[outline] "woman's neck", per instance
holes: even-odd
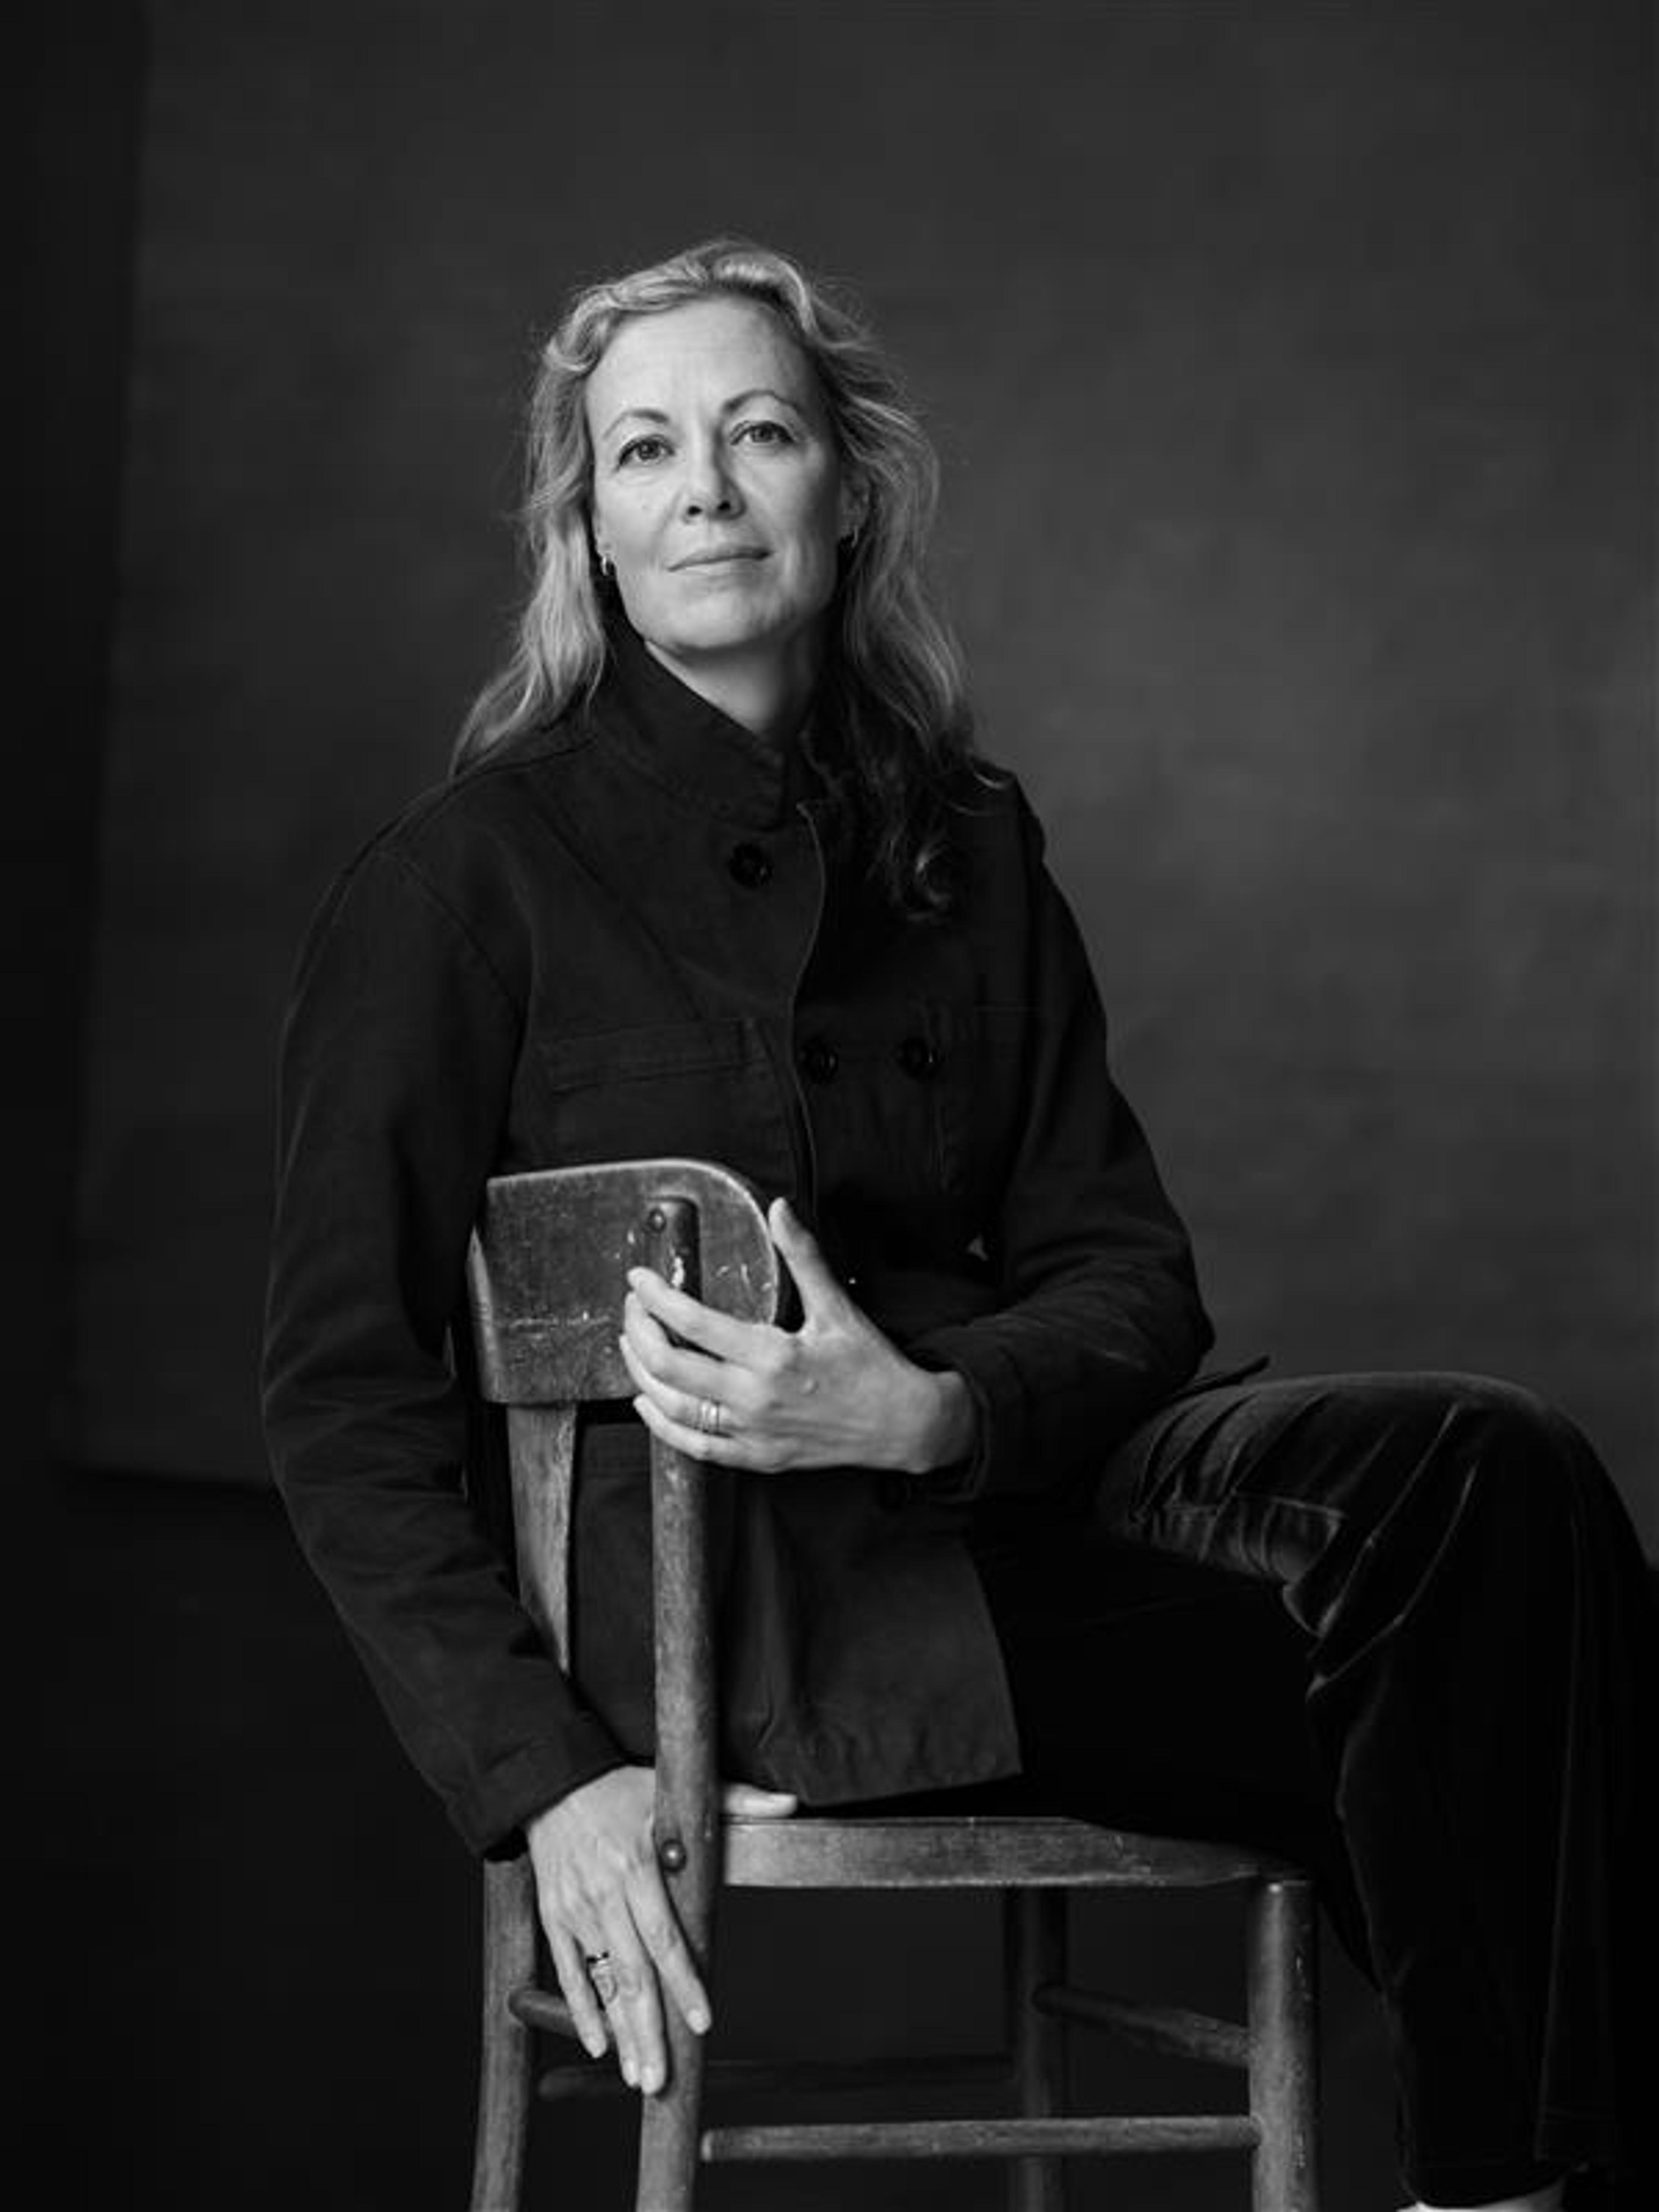
[[[803,631],[781,648],[774,645],[763,652],[678,656],[647,639],[643,641],[650,654],[678,679],[738,724],[770,743],[784,744],[796,734],[805,720],[818,676],[822,655],[817,635]]]

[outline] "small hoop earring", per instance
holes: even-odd
[[[614,562],[609,555],[600,554],[599,557],[599,566],[601,578],[607,582],[614,581],[616,573]]]
[[[860,542],[860,526],[855,525],[840,541],[842,550],[849,557],[856,552]]]

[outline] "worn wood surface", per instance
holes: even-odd
[[[980,2158],[990,2156],[1064,2156],[1230,2150],[1254,2147],[1258,2133],[1256,2122],[1248,2114],[1052,2119],[994,2118],[715,2128],[704,2133],[702,2154],[710,2164],[754,2160]]]
[[[733,1887],[826,1888],[1020,1887],[1212,1887],[1291,1871],[1269,1856],[1251,1850],[1108,1830],[1060,1816],[1006,1815],[840,1817],[820,1814],[781,1820],[729,1820],[724,1824],[725,1881]]]
[[[715,1663],[709,1531],[712,1492],[731,1480],[720,1470],[706,1470],[653,1437],[651,1448],[656,1768],[653,1843],[677,1917],[700,1973],[709,1977],[714,1900],[719,1881]],[[638,2202],[644,2208],[690,2206],[696,2186],[705,2047],[672,2005],[665,2007],[670,2066],[666,2087],[641,2106]],[[657,1195],[647,1211],[647,1262],[663,1278],[696,1297],[704,1291],[703,1231],[707,1229],[713,1264],[744,1270],[750,1263],[740,1230],[755,1226],[744,1212],[729,1230],[726,1211],[681,1197]]]
[[[482,1394],[495,1402],[568,1402],[631,1397],[634,1388],[617,1349],[628,1266],[653,1264],[661,1241],[649,1222],[653,1206],[664,1200],[681,1201],[697,1212],[702,1297],[722,1310],[745,1319],[770,1320],[775,1314],[779,1279],[777,1260],[753,1193],[741,1177],[705,1162],[663,1158],[618,1164],[534,1171],[491,1179],[468,1251],[468,1280]]]
[[[513,1405],[507,1413],[517,1571],[521,1601],[562,1666],[569,1663],[569,1555],[576,1414],[572,1406]]]
[[[709,1487],[699,1465],[653,1438],[652,1467],[655,1633],[656,1785],[653,1839],[674,1909],[700,1973],[710,1976],[714,1905],[720,1874],[715,1749],[717,1726],[711,1577],[708,1569]],[[662,2094],[646,2100],[641,2109],[638,2204],[655,2212],[690,2207],[696,2186],[705,2047],[672,2005],[665,2006],[670,2076]],[[694,1261],[695,1243],[686,1252],[684,1225],[676,1224],[671,1255]]]
[[[705,2094],[841,2095],[863,2092],[883,2095],[896,2090],[942,2090],[1011,2093],[1014,2078],[1009,2053],[888,2056],[871,2062],[800,2059],[772,2061],[710,2058],[704,2068]],[[537,2094],[550,2101],[633,2095],[613,2068],[585,2060],[567,2062],[547,2069],[537,2081]]]
[[[562,1996],[529,1982],[510,1989],[506,2000],[507,2008],[514,2018],[533,2030],[575,2039],[578,2034],[568,2004]]]
[[[1312,1884],[1302,1878],[1265,1881],[1252,1893],[1247,1933],[1250,2106],[1261,2130],[1253,2172],[1253,2212],[1318,2212],[1320,2192],[1317,2127],[1317,1916]]]
[[[1067,1971],[1067,1899],[1062,1890],[1025,1888],[1004,1893],[1004,1944],[1007,2032],[1015,2063],[1019,2111],[1026,2118],[1045,2118],[1065,2112],[1068,2100],[1066,2031],[1063,2019],[1038,2009],[1034,2000],[1043,1985],[1064,1984]],[[1065,2212],[1068,2193],[1064,2164],[1047,2156],[1019,2159],[1010,2163],[1007,2194],[1009,2212]]]
[[[527,1858],[486,1863],[484,1869],[482,2015],[479,2086],[470,2212],[516,2212],[520,2202],[526,2152],[533,2056],[532,2028],[510,2010],[509,1998],[534,1973],[537,1926],[533,1882]]]
[[[1038,1990],[1033,2001],[1038,2011],[1091,2026],[1103,2027],[1140,2048],[1241,2069],[1248,2065],[1249,2038],[1245,2028],[1237,2024],[1184,2008],[1158,2006],[1111,1997],[1102,1993],[1066,1987],[1050,1987]]]

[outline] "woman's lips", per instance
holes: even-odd
[[[753,546],[732,546],[706,549],[684,556],[671,564],[674,570],[721,565],[740,562],[757,561],[766,557],[765,549]]]

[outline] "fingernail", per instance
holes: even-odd
[[[631,1287],[636,1288],[643,1278],[644,1271],[637,1267],[630,1267],[626,1272],[626,1279]]]
[[[625,2059],[621,2062],[621,2070],[624,2081],[630,2087],[636,2086],[636,2070],[631,2060]]]
[[[693,2032],[700,2035],[706,2033],[711,2024],[710,2016],[707,2011],[700,2008],[695,2008],[688,2014],[688,2024]]]
[[[654,2094],[662,2087],[662,2076],[657,2069],[647,2069],[641,2077],[640,2086],[643,2094]]]

